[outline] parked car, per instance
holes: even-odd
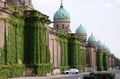
[[[71,69],[63,71],[64,74],[78,74],[79,72],[79,70],[75,68],[71,68]]]

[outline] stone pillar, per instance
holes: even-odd
[[[108,61],[108,68],[111,69],[111,56],[109,56]]]
[[[61,51],[61,48],[59,44],[56,39],[57,39],[55,34],[55,30],[54,30],[50,28],[49,27],[49,32],[48,37],[50,38],[47,38],[48,42],[48,46],[50,51],[50,60],[52,64],[53,69],[52,74],[60,74],[60,68],[59,70],[60,64],[60,57],[61,53],[60,55]]]
[[[4,25],[4,21],[0,21],[0,48],[3,48],[4,44],[4,30],[5,32]]]
[[[94,64],[94,72],[96,69],[96,52],[94,52],[94,62],[93,60]]]
[[[114,68],[114,56],[112,54],[111,61],[111,68]]]
[[[88,47],[87,50],[87,62],[88,60],[87,65],[87,69],[88,67],[87,71],[94,71],[96,67],[96,55],[94,51],[94,48],[90,47]]]
[[[32,0],[29,0],[29,5],[32,5]]]

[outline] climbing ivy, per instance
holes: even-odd
[[[69,66],[72,68],[76,68],[80,70],[80,71],[84,71],[85,70],[86,60],[86,55],[85,48],[84,50],[81,46],[80,48],[80,39],[78,35],[74,34],[69,34],[68,41],[69,39],[68,44],[68,56]]]
[[[23,75],[24,65],[22,65],[23,58],[24,54],[24,47],[23,49],[24,45],[24,23],[23,16],[18,14],[10,14],[8,18],[0,19],[5,22],[3,23],[5,24],[4,27],[4,47],[0,49],[0,55],[1,53],[0,62],[0,76],[7,77],[16,77],[21,76]]]
[[[98,71],[102,71],[103,69],[103,52],[101,50],[97,50],[99,51],[96,51],[96,63],[97,69]]]
[[[25,48],[24,52],[25,52],[24,62],[26,65],[28,67],[32,65],[33,69],[34,68],[36,76],[37,75],[47,75],[45,74],[50,73],[51,69],[50,58],[50,53],[47,47],[46,42],[46,27],[44,25],[47,20],[47,19],[41,16],[39,12],[35,10],[30,10],[32,11],[26,11],[24,12],[25,18],[25,25],[24,32],[25,30],[24,37],[25,35],[24,40],[24,45],[25,43],[24,48]]]
[[[5,77],[11,77],[22,76],[23,74],[24,67],[23,62],[24,61],[25,66],[28,67],[33,67],[35,71],[33,72],[37,75],[46,75],[46,74],[51,72],[50,55],[50,53],[47,47],[46,42],[46,29],[44,25],[48,20],[41,16],[40,13],[34,10],[32,11],[26,11],[24,12],[24,16],[23,15],[16,12],[12,14],[6,19],[0,19],[6,22],[5,23],[9,25],[8,28],[6,25],[5,27],[4,36],[5,40],[4,47],[0,49],[0,68],[0,73],[6,74],[5,75]],[[23,17],[24,18],[26,19],[24,21]],[[43,71],[44,68],[44,73]],[[30,12],[30,16],[29,14]],[[26,15],[27,14],[29,15]]]
[[[68,40],[69,38],[68,45],[69,50],[68,48],[69,56],[69,63],[70,67],[73,67],[71,68],[75,67],[75,69],[78,65],[78,57],[79,45],[80,43],[77,35],[73,34],[70,34]]]
[[[23,76],[23,70],[25,70],[24,66],[25,67],[24,65],[14,64],[16,65],[0,65],[0,79],[4,79],[8,77],[10,78],[11,77],[19,77]]]
[[[115,57],[115,62],[114,60],[115,64],[115,67],[118,67],[120,70],[120,59]]]
[[[23,61],[24,51],[24,21],[22,16],[18,15],[10,15],[8,22],[9,23],[8,32],[8,37],[6,37],[6,41],[7,39],[6,43],[7,45],[6,49],[7,51],[6,56],[7,60],[6,58],[6,64],[18,64],[18,61],[22,61],[21,62]]]
[[[80,47],[80,51],[79,54],[80,52],[79,62],[81,62],[80,65],[81,65],[81,69],[78,70],[83,71],[85,71],[86,63],[86,53],[85,49],[81,48]]]
[[[103,52],[103,70],[108,70],[108,54],[105,52]]]
[[[15,13],[16,14],[23,15],[24,9],[21,8],[17,6],[11,5],[13,4],[8,4],[9,7],[11,11]]]
[[[69,68],[68,63],[68,34],[67,33],[60,30],[58,31],[57,32],[57,39],[56,39],[60,45],[61,49],[61,60],[60,67],[61,71],[62,71]]]

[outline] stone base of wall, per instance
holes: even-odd
[[[47,76],[51,76],[51,73],[47,73],[46,77]]]
[[[91,72],[96,71],[96,68],[94,67],[88,67],[86,68],[87,72]]]
[[[34,75],[33,72],[33,68],[26,68],[25,71],[25,76],[33,76]]]
[[[60,69],[53,69],[52,73],[53,75],[60,74]]]
[[[108,70],[112,70],[112,68],[108,68]]]

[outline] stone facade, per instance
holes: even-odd
[[[33,9],[32,0],[6,0],[6,3],[9,4],[10,4],[21,7],[22,9],[29,10]]]
[[[51,62],[53,66],[55,69],[59,67],[60,65],[60,61],[59,61],[61,56],[60,55],[61,49],[59,44],[56,39],[57,38],[56,35],[56,30],[52,29],[54,28],[49,28],[49,32],[47,36],[48,36],[48,46],[50,51],[51,57]]]
[[[4,34],[5,36],[4,31],[5,31],[4,28],[4,22],[2,22],[4,21],[0,22],[0,48],[3,48],[4,44]]]
[[[68,54],[72,53],[68,51],[69,47],[68,49],[69,45],[68,42],[68,37],[65,37],[66,40],[67,38],[67,42],[66,43],[63,38],[62,40],[63,40],[62,42],[58,42],[57,37],[58,39],[57,32],[60,30],[68,34],[68,35],[72,35],[71,31],[70,28],[70,18],[64,19],[58,18],[54,18],[54,21],[51,23],[53,23],[53,27],[51,27],[49,26],[50,22],[49,22],[45,24],[46,30],[46,44],[50,52],[50,62],[52,65],[52,74],[57,74],[61,73],[60,69],[61,65],[61,63],[64,63],[63,67],[65,64],[65,66],[69,66],[67,62],[69,58],[69,57],[70,56],[66,54],[69,53]],[[97,60],[96,55],[96,51],[98,50],[102,50],[102,47],[97,47],[96,43],[97,42],[93,41],[92,42],[87,40],[87,34],[76,34],[74,33],[73,35],[78,35],[79,38],[80,36],[79,43],[76,45],[80,47],[77,47],[83,49],[87,52],[85,52],[86,57],[85,55],[86,62],[85,65],[86,70],[85,71],[95,71],[96,69],[96,62]],[[31,0],[23,0],[19,0],[19,3],[18,0],[7,0],[7,2],[6,3],[2,1],[0,1],[0,18],[7,18],[8,16],[8,15],[13,13],[9,8],[9,6],[7,4],[11,3],[13,5],[18,6],[25,9],[25,10],[29,10],[33,9]],[[7,28],[9,28],[8,24],[3,20],[1,21],[0,19],[0,48],[3,48],[5,39],[5,36],[7,36]],[[108,68],[110,68],[114,67],[114,58],[110,55],[109,54],[108,63]],[[27,69],[26,67],[26,73],[27,75],[31,75],[33,70],[33,69],[28,67]],[[66,51],[65,49],[65,48],[62,48],[61,43],[64,45],[67,43],[66,48],[68,48]],[[62,60],[62,56],[66,55],[65,56],[66,56],[65,60],[67,61],[64,62]],[[41,13],[41,15],[49,20],[48,18],[49,18],[48,16]],[[60,36],[64,38],[64,34]],[[81,61],[77,61],[78,63]],[[27,17],[27,16],[28,15],[24,16]],[[63,53],[65,54],[61,55]],[[84,70],[84,69],[82,70],[83,72]],[[81,57],[82,59],[82,54]],[[22,64],[24,63],[19,63]],[[25,3],[23,2],[25,1]],[[77,37],[76,39],[78,39]],[[75,51],[77,51],[76,49]],[[68,53],[66,53],[65,52],[67,52]],[[80,59],[79,57],[78,59]],[[23,4],[24,3],[24,6]],[[74,39],[74,36],[73,37]]]

